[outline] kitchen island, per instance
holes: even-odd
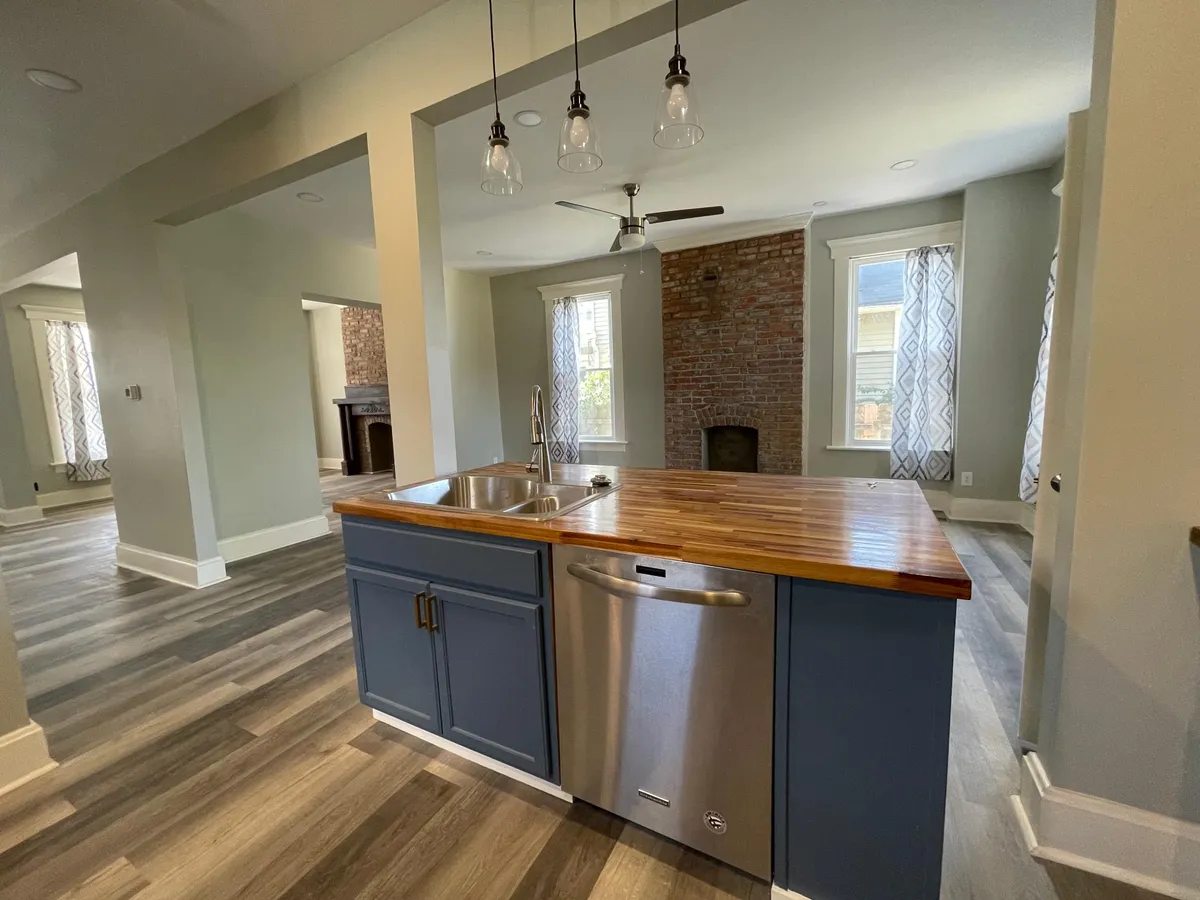
[[[688,842],[812,900],[937,897],[940,880],[956,601],[970,597],[970,581],[916,483],[557,465],[554,481],[581,484],[596,474],[609,475],[619,489],[547,520],[392,501],[384,494],[337,502],[334,509],[343,516],[360,695],[380,718],[553,791],[561,782],[559,718],[575,709],[559,709],[559,681],[568,688],[582,663],[578,641],[555,641],[556,593],[564,576],[555,546],[634,555],[641,582],[688,564],[759,573],[773,586],[773,647],[744,662],[774,667],[761,696],[767,733],[712,733],[706,755],[728,770],[754,758],[769,777],[770,822],[754,863],[721,852],[726,824],[720,816],[706,820],[713,835]],[[472,473],[529,478],[522,465],[501,464]],[[612,737],[600,726],[589,741],[601,746]],[[666,834],[672,830],[614,808]],[[638,791],[649,803],[663,805],[664,798]]]

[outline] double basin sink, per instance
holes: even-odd
[[[437,479],[384,493],[387,500],[399,503],[443,508],[536,520],[543,520],[562,515],[616,490],[616,485],[601,486],[549,483],[518,477],[462,474]]]

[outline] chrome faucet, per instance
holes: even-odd
[[[526,468],[528,472],[537,471],[541,483],[552,483],[552,468],[546,440],[545,415],[541,389],[539,385],[535,385],[532,390],[530,416],[530,439],[534,449],[533,458]]]

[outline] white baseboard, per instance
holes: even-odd
[[[1024,530],[1032,536],[1035,530],[1036,503],[1022,502],[1021,507],[1020,519],[1019,523]]]
[[[94,502],[113,498],[112,484],[102,484],[46,493],[37,495],[37,505],[44,509],[61,507]]]
[[[12,509],[0,508],[0,528],[15,527],[39,521],[43,518],[41,506],[28,506]]]
[[[810,900],[810,898],[795,892],[783,888],[777,885],[772,885],[771,894],[771,900]]]
[[[1036,752],[1023,756],[1020,796],[1012,798],[1014,812],[1030,853],[1038,858],[1060,863],[1180,900],[1200,900],[1200,825],[1121,804],[1110,800],[1052,786]]]
[[[573,796],[561,790],[558,786],[518,769],[471,750],[453,742],[377,710],[372,710],[375,719],[421,739],[439,748],[543,792],[566,802],[574,802]]]
[[[1020,525],[1031,534],[1033,530],[1033,506],[1019,500],[1000,500],[954,497],[949,491],[940,489],[924,489],[925,498],[933,510],[944,512],[951,520]]]
[[[309,518],[226,538],[218,541],[218,551],[227,563],[256,556],[295,544],[320,537],[330,532],[329,521],[323,514]]]
[[[319,469],[336,469],[340,471],[343,462],[342,458],[318,458]]]
[[[0,796],[55,768],[59,764],[50,757],[43,729],[36,723],[31,723],[4,735],[0,735]]]
[[[116,566],[191,588],[202,588],[228,580],[225,568],[225,560],[219,556],[199,561],[171,555],[124,543],[118,543],[116,549]]]

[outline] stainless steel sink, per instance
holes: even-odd
[[[439,507],[537,520],[547,519],[566,513],[616,490],[617,486],[596,487],[591,485],[544,483],[520,477],[480,475],[454,475],[388,492],[383,495],[392,502]]]

